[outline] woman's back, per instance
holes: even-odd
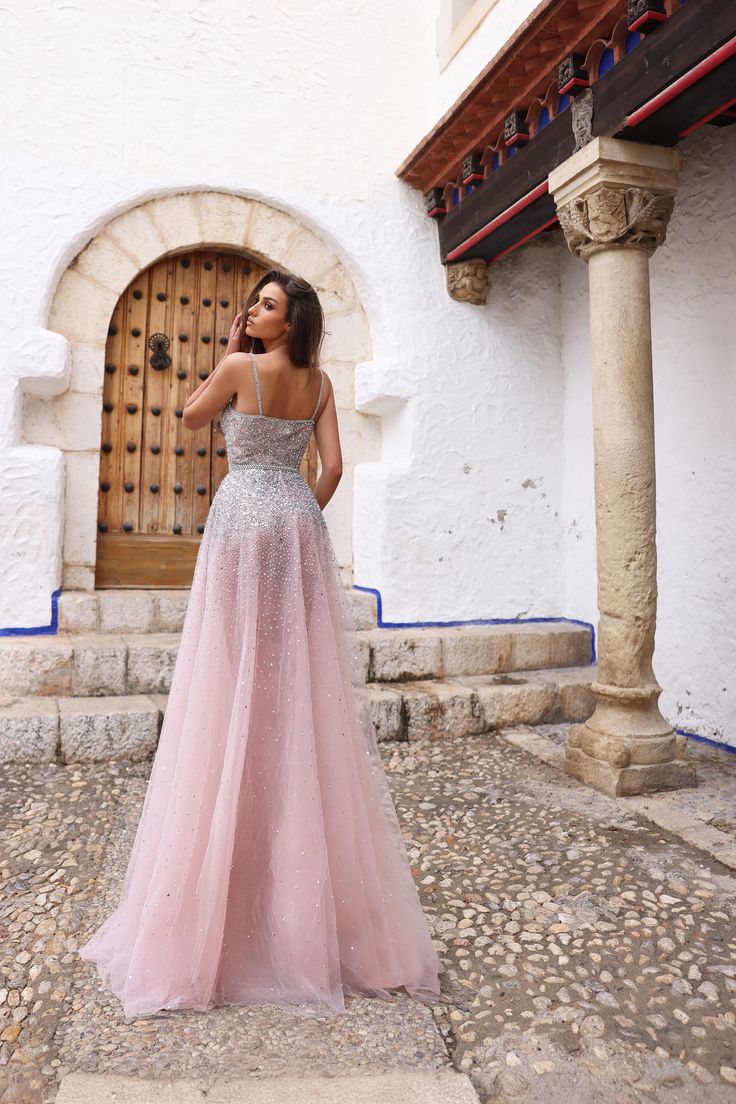
[[[242,385],[233,401],[235,411],[246,413],[261,413],[265,416],[295,420],[304,420],[311,418],[316,422],[324,393],[324,373],[319,368],[311,380],[307,368],[296,368],[270,359],[268,354],[243,354],[243,374]]]
[[[230,474],[241,468],[274,467],[292,471],[299,475],[301,460],[315,425],[315,418],[322,400],[324,379],[321,369],[318,393],[309,416],[298,418],[265,414],[256,359],[254,355],[250,354],[253,384],[257,409],[253,412],[237,409],[231,400],[220,414],[220,425],[225,438]]]

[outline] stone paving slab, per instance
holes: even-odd
[[[156,1104],[292,1104],[295,1100],[302,1104],[397,1104],[406,1100],[416,1104],[478,1104],[478,1098],[468,1077],[454,1071],[418,1072],[410,1071],[367,1076],[304,1078],[284,1077],[272,1080],[242,1080],[214,1083],[206,1081],[157,1081],[155,1086],[137,1079],[106,1075],[72,1074],[65,1079],[56,1098],[56,1104],[99,1104],[103,1101],[113,1101],[117,1104],[150,1104],[155,1097]]]
[[[514,746],[512,729],[417,744],[386,742],[379,746],[427,920],[443,964],[441,1001],[432,1007],[397,994],[395,999],[346,998],[347,1014],[326,1021],[310,1020],[270,1005],[159,1013],[126,1024],[114,998],[99,987],[94,967],[74,953],[112,906],[143,800],[150,763],[3,765],[0,770],[0,1096],[1,1104],[52,1104],[68,1074],[219,1083],[223,1082],[451,1071],[466,1075],[482,1104],[724,1104],[733,1100],[736,1074],[736,878],[723,864],[638,815],[629,800],[602,796]]]
[[[736,755],[726,749],[721,750],[691,739],[688,751],[695,764],[698,780],[697,787],[622,799],[627,807],[688,843],[701,850],[731,869],[736,871]],[[565,745],[569,724],[544,725],[531,729],[521,726],[507,736],[516,747],[528,752],[557,770],[565,770]]]

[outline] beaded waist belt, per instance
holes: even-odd
[[[299,468],[291,464],[276,461],[272,462],[267,461],[259,462],[256,461],[252,462],[233,462],[229,464],[229,471],[252,469],[272,469],[290,471],[300,474]]]

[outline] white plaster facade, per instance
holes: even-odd
[[[4,523],[0,532],[0,631],[47,626],[70,546],[80,541],[87,555],[95,532],[96,478],[93,469],[98,354],[54,328],[55,308],[73,259],[139,206],[179,195],[225,194],[266,213],[273,208],[314,238],[350,288],[365,329],[363,340],[335,325],[324,350],[327,369],[338,383],[344,453],[351,470],[325,511],[340,560],[356,584],[379,591],[384,622],[416,624],[483,619],[569,617],[597,624],[586,266],[570,254],[559,230],[531,242],[491,267],[491,291],[485,308],[449,299],[433,223],[425,217],[422,197],[397,180],[395,168],[536,5],[526,0],[499,0],[441,72],[436,55],[438,3],[347,5],[331,0],[275,7],[225,0],[193,6],[180,0],[139,6],[84,3],[73,10],[34,0],[4,17],[16,47],[5,74],[3,131],[7,168],[1,182],[4,253],[0,299],[0,487]],[[730,486],[736,475],[734,332],[730,320],[736,280],[736,213],[730,200],[736,157],[735,130],[704,127],[678,146],[685,160],[667,239],[650,260],[658,491],[659,616],[654,664],[664,716],[677,727],[736,746],[736,690],[731,679],[736,597],[731,551],[736,533]],[[64,585],[89,586],[89,575],[69,573]],[[60,439],[82,440],[85,448],[61,452]]]

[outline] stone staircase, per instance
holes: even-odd
[[[57,635],[21,635],[0,637],[0,761],[74,762],[117,759],[147,760],[155,751],[179,643],[189,590],[103,590],[95,592],[63,592],[59,601]],[[521,724],[528,725],[586,720],[593,708],[590,628],[567,622],[514,622],[501,624],[399,629],[377,628],[375,596],[349,587],[347,592],[354,619],[378,740],[414,741],[440,738],[448,732],[468,735]]]

